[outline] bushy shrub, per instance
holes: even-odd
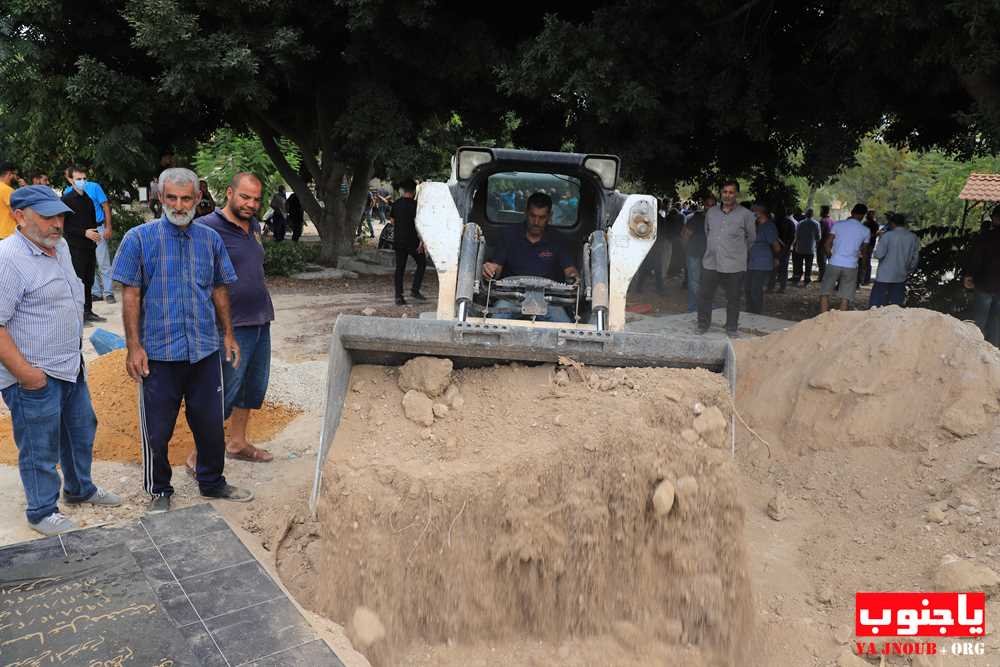
[[[265,274],[269,276],[288,276],[303,271],[307,263],[314,263],[319,257],[319,244],[310,243],[276,242],[269,240],[264,240],[265,259],[264,266]]]
[[[126,232],[130,229],[146,222],[145,218],[141,212],[126,206],[114,206],[112,210],[112,237],[110,241],[112,256],[117,252],[118,247]]]

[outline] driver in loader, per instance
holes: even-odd
[[[515,226],[504,234],[491,259],[483,263],[483,275],[488,281],[511,276],[536,276],[562,282],[575,283],[579,280],[579,274],[571,255],[557,233],[549,231],[547,227],[552,218],[553,204],[551,197],[543,192],[535,192],[526,201],[526,218],[523,226]],[[536,318],[542,321],[569,323],[571,319],[563,306],[549,303],[547,315]],[[517,311],[518,305],[506,300],[498,300],[495,305],[499,312],[494,316],[503,319],[515,319],[520,316],[508,311]]]

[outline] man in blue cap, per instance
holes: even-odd
[[[19,469],[27,500],[26,518],[34,530],[50,536],[78,528],[72,520],[60,513],[57,503],[61,486],[65,503],[84,503],[108,506],[121,505],[120,497],[95,485],[91,479],[92,452],[97,423],[85,377],[81,352],[85,287],[77,276],[63,232],[64,215],[70,211],[48,186],[21,187],[11,195],[11,206],[18,230],[0,243],[0,391],[11,413],[15,441],[19,452]],[[62,479],[55,468],[61,466]]]

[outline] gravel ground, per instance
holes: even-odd
[[[322,408],[326,387],[326,378],[328,365],[326,361],[309,361],[294,363],[289,363],[277,358],[272,358],[267,395],[267,401],[295,407],[304,411],[318,410]]]

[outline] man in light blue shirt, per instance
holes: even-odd
[[[79,527],[58,510],[60,486],[65,502],[113,506],[121,505],[121,498],[95,485],[91,478],[92,452],[97,423],[83,369],[81,353],[84,288],[74,269],[67,243],[63,237],[63,216],[70,210],[48,186],[36,185],[18,188],[10,198],[18,231],[0,243],[0,392],[11,413],[15,441],[18,449],[18,466],[27,501],[26,514],[30,527],[47,536],[56,535]]]
[[[878,241],[873,254],[879,261],[876,278],[870,297],[870,306],[875,307],[891,305],[904,306],[906,293],[905,284],[907,279],[918,266],[920,242],[916,234],[908,229],[906,217],[901,213],[888,214],[889,230],[883,233]]]
[[[830,258],[821,282],[820,312],[828,312],[830,296],[835,293],[840,300],[840,309],[846,311],[856,295],[859,258],[867,258],[871,240],[871,232],[862,222],[868,210],[866,204],[859,203],[852,208],[851,217],[834,224],[829,235],[824,244],[823,251]]]
[[[81,166],[75,166],[68,170],[67,179],[70,185],[65,188],[63,195],[67,194],[73,189],[74,185],[85,193],[92,200],[94,205],[98,232],[100,239],[96,247],[97,267],[93,284],[90,288],[94,301],[104,300],[108,303],[115,303],[111,273],[111,259],[109,244],[112,234],[112,214],[109,199],[99,183],[88,180],[88,174],[86,168]]]

